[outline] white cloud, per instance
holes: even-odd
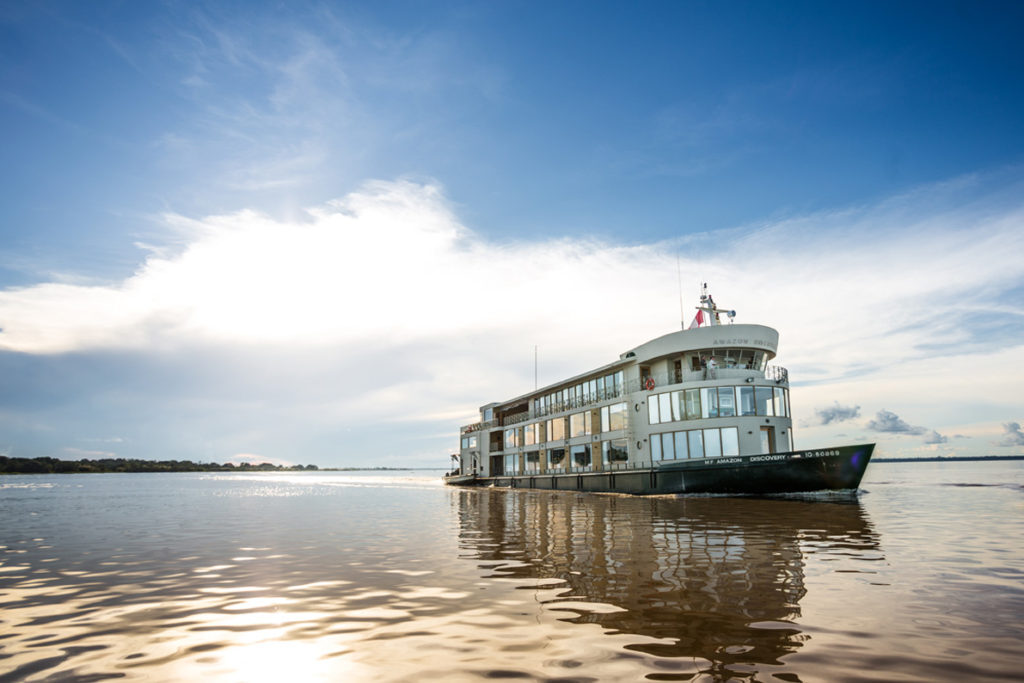
[[[1004,433],[1002,438],[994,444],[1001,447],[1024,447],[1024,434],[1018,422],[1010,422],[1003,424]]]
[[[740,313],[736,321],[767,324],[780,330],[780,362],[792,371],[794,418],[803,416],[804,406],[825,405],[798,445],[809,448],[832,437],[860,409],[928,415],[933,428],[890,429],[903,420],[873,420],[885,433],[927,435],[933,444],[951,431],[982,437],[968,425],[1009,419],[1020,410],[1019,392],[1006,369],[1019,359],[1023,313],[1012,291],[1024,285],[1024,208],[999,196],[946,206],[949,193],[964,193],[972,182],[934,187],[869,208],[831,213],[657,244],[628,246],[592,240],[496,241],[462,224],[436,183],[375,182],[288,222],[251,211],[194,219],[172,214],[165,218],[178,246],[151,246],[133,276],[111,286],[52,282],[0,291],[0,350],[37,355],[102,352],[198,354],[204,349],[240,356],[247,380],[224,384],[217,405],[246,405],[257,377],[265,406],[315,429],[344,417],[372,423],[424,421],[422,428],[436,434],[436,422],[470,421],[476,406],[533,389],[533,346],[539,345],[541,385],[610,361],[623,351],[680,325],[675,253],[680,255],[688,320],[699,281],[710,281],[716,300]]]

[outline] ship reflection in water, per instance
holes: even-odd
[[[564,622],[597,624],[609,635],[629,634],[642,637],[624,648],[652,656],[663,671],[646,676],[654,680],[690,680],[697,674],[723,680],[769,672],[780,680],[800,680],[795,674],[786,672],[783,660],[812,637],[799,628],[800,604],[808,590],[805,569],[812,553],[818,568],[831,559],[835,566],[816,572],[854,579],[849,573],[873,573],[871,564],[883,559],[877,537],[856,497],[823,501],[738,498],[642,498],[559,493],[462,490],[459,495],[461,548],[486,571],[486,578],[519,579],[525,586],[559,584],[563,590],[550,592],[541,600],[548,609],[565,611]]]

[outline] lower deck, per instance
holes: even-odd
[[[668,463],[654,466],[591,472],[561,473],[534,473],[512,476],[476,477],[469,482],[447,481],[454,485],[463,485],[636,494],[722,493],[745,494],[763,494],[855,489],[859,484],[872,454],[874,443],[825,449],[796,451],[763,455],[753,455]]]

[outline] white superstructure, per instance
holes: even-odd
[[[787,370],[768,364],[775,358],[778,345],[778,331],[762,325],[732,324],[736,312],[719,309],[705,290],[692,327],[667,334],[622,353],[617,361],[506,401],[481,406],[479,422],[462,428],[457,470],[460,474],[487,477],[581,473],[649,468],[689,461],[789,452],[793,447]]]

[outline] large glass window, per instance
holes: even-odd
[[[738,429],[734,427],[721,429],[722,453],[725,456],[739,456]]]
[[[577,413],[570,416],[570,436],[575,437],[589,435],[591,432],[590,426],[591,420],[589,411],[582,413]]]
[[[719,387],[718,391],[719,413],[720,417],[732,417],[736,415],[735,394],[735,387]]]
[[[531,472],[539,471],[540,456],[538,451],[529,451],[525,453],[525,470]]]
[[[564,467],[565,455],[565,448],[554,448],[547,451],[548,461],[548,469],[559,469]]]
[[[505,449],[511,449],[517,446],[516,431],[515,427],[510,429],[506,429],[504,433],[504,443]]]
[[[682,402],[683,400],[683,392],[679,391],[673,391],[671,394],[670,404],[671,402],[671,419],[674,421],[682,420],[685,410]]]
[[[687,431],[689,452],[691,458],[704,458],[704,450],[701,430],[693,430],[688,432]]]
[[[675,458],[675,451],[673,441],[673,433],[669,432],[661,434],[662,440],[662,451],[664,459],[671,459]]]
[[[651,436],[650,445],[653,460],[659,460],[663,458],[661,446],[662,445],[661,440],[659,435],[655,434]]]
[[[656,395],[648,395],[649,424],[654,425],[660,423],[660,416],[659,403]]]
[[[722,454],[721,447],[720,433],[719,429],[703,429],[705,457],[718,457]]]
[[[626,419],[628,412],[628,404],[622,401],[621,403],[613,404],[609,407],[610,411],[609,431],[621,430],[626,428]]]
[[[685,391],[686,415],[686,419],[698,419],[701,415],[701,409],[700,394],[698,389],[688,389]]]
[[[701,389],[702,417],[706,418],[711,417],[718,417],[718,392],[716,387]]]
[[[688,453],[686,432],[682,431],[674,432],[675,456],[676,459],[684,459],[688,458]]]
[[[780,387],[774,387],[774,411],[776,416],[785,417],[787,416],[786,403],[784,393],[784,389]]]
[[[538,442],[538,432],[539,424],[535,423],[524,426],[524,445],[527,446],[536,445]]]
[[[757,410],[757,414],[761,416],[774,416],[773,405],[773,394],[772,387],[763,387],[759,386],[755,388],[755,395]]]
[[[604,462],[609,464],[617,462],[623,462],[628,460],[627,443],[625,439],[614,439],[602,442],[602,449]]]
[[[738,387],[739,393],[739,415],[746,416],[755,415],[754,388],[750,386],[742,386]]]
[[[565,437],[565,418],[557,418],[552,420],[547,421],[547,427],[548,441],[552,441],[563,440]]]
[[[591,463],[591,452],[589,443],[584,445],[578,445],[571,448],[572,463],[574,467],[590,467]]]
[[[513,455],[506,455],[504,458],[504,474],[516,474],[518,470],[516,466],[517,462],[517,456]]]
[[[666,392],[658,395],[661,422],[669,422],[672,420],[671,399],[671,394]]]

